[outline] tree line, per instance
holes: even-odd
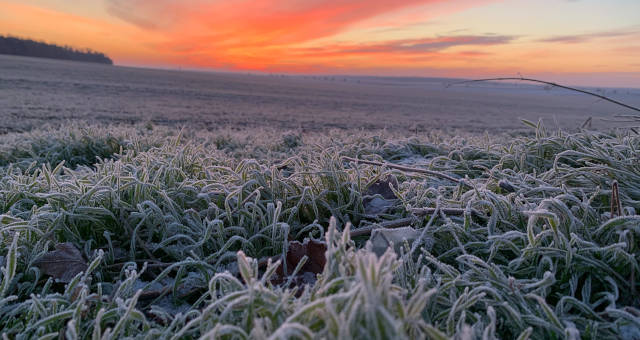
[[[37,41],[9,36],[0,36],[0,54],[14,55],[47,58],[78,61],[106,64],[112,65],[113,61],[103,53],[87,49],[81,50],[68,46],[60,46]]]

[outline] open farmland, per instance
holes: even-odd
[[[480,132],[507,132],[524,129],[519,119],[542,120],[550,128],[560,127],[575,130],[589,117],[593,117],[592,127],[602,129],[621,125],[602,121],[617,114],[629,114],[622,109],[590,97],[559,89],[546,90],[541,86],[488,83],[445,87],[453,79],[352,77],[330,76],[305,77],[169,71],[109,66],[0,55],[0,132],[24,131],[47,124],[70,120],[91,122],[135,124],[149,122],[160,125],[197,127],[213,130],[226,127],[235,129],[272,127],[310,131],[334,129],[385,129],[402,132],[438,129]],[[603,89],[607,95],[636,106],[640,105],[640,89]]]
[[[443,85],[452,80],[355,77],[290,77],[149,70],[0,56],[0,333],[7,338],[78,339],[138,338],[143,339],[355,338],[360,339],[541,339],[640,339],[640,215],[640,136],[632,129],[610,129],[621,124],[601,120],[629,112],[591,98],[536,86],[488,83],[448,88]],[[604,92],[635,106],[639,102],[639,90],[609,89]],[[579,128],[589,116],[592,124]]]

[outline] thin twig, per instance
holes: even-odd
[[[601,99],[618,105],[632,110],[640,112],[640,108],[635,107],[618,101],[602,95],[588,91],[575,88],[551,82],[536,79],[519,77],[500,77],[498,78],[493,78],[481,79],[469,80],[451,83],[446,86],[447,87],[460,84],[476,82],[497,81],[509,80],[524,81],[539,83],[544,84],[577,92],[593,96]]]
[[[419,219],[414,216],[412,217],[402,218],[398,219],[375,224],[373,225],[352,230],[350,232],[351,237],[356,237],[361,236],[370,235],[373,230],[378,229],[390,229],[397,228],[410,225]]]
[[[411,211],[415,216],[377,223],[373,225],[356,229],[351,231],[351,237],[355,237],[369,235],[374,230],[384,228],[391,229],[410,225],[420,219],[418,217],[435,214],[437,208],[416,208],[411,210]],[[467,209],[454,208],[440,208],[438,211],[446,215],[463,215]],[[474,217],[487,218],[482,214],[474,209],[469,210]]]
[[[393,168],[398,170],[410,172],[424,173],[452,181],[456,183],[465,183],[459,179],[450,176],[436,171],[418,168],[414,168],[385,162],[381,162],[364,160],[359,159],[345,156],[341,157],[348,161],[365,164],[381,166],[385,166],[389,168]]]
[[[114,269],[122,268],[124,265],[129,264],[132,262],[139,263],[141,264],[146,262],[148,268],[166,268],[176,263],[166,263],[154,260],[144,259],[138,259],[136,260],[132,260],[125,262],[114,263],[109,265],[104,266],[107,269]]]
[[[141,292],[139,298],[140,301],[147,301],[151,300],[158,301],[156,300],[165,296],[170,293],[173,289],[173,287],[163,287],[162,289],[156,290]],[[179,299],[184,299],[193,294],[202,291],[206,290],[208,288],[205,286],[197,286],[183,292],[176,297]],[[182,285],[180,288],[184,289],[186,285]]]
[[[352,238],[362,236],[370,235],[373,230],[381,227],[379,227],[379,226],[375,228],[371,226],[366,226],[368,227],[364,227],[353,230],[350,233],[350,237]]]
[[[409,225],[418,220],[417,218],[412,216],[412,217],[403,218],[389,221],[386,221],[378,224],[380,227],[385,228],[395,228],[404,226]]]
[[[417,216],[421,216],[433,214],[437,210],[434,208],[415,208],[410,211]],[[463,215],[467,209],[458,208],[441,208],[440,211],[446,215]],[[471,215],[478,217],[486,217],[474,208],[470,210]]]
[[[169,293],[172,289],[171,287],[164,287],[158,290],[146,291],[141,292],[139,298],[140,301],[155,299],[165,295]]]

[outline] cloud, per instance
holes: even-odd
[[[419,39],[408,39],[387,41],[373,44],[338,45],[308,49],[302,49],[301,51],[311,53],[353,54],[393,53],[410,53],[417,54],[433,52],[440,52],[453,47],[462,46],[481,46],[502,45],[511,43],[517,37],[502,35],[466,35],[464,36],[447,36],[431,37]],[[467,55],[481,55],[478,52],[470,53],[467,50]]]
[[[381,14],[417,5],[440,2],[444,0],[313,0],[302,1],[298,0],[245,0],[223,1],[188,0],[181,1],[161,0],[106,0],[106,6],[110,14],[122,20],[143,28],[169,31],[182,30],[195,27],[208,31],[221,32],[234,32],[242,36],[247,33],[258,35],[284,37],[285,40],[293,40],[318,38],[335,33],[353,24]]]
[[[633,29],[605,31],[590,33],[570,35],[562,35],[549,37],[537,40],[538,42],[551,43],[556,43],[575,44],[589,42],[597,39],[618,38],[626,37],[640,34],[640,29],[634,27]]]
[[[191,64],[212,67],[260,69],[283,64],[283,60],[304,52],[303,46],[314,46],[314,42],[323,39],[328,39],[357,27],[379,28],[383,21],[385,29],[406,25],[406,20],[398,21],[395,25],[389,24],[389,18],[404,17],[411,14],[411,9],[420,9],[421,13],[430,6],[434,7],[433,13],[445,11],[450,12],[471,7],[490,0],[341,0],[237,0],[231,1],[209,0],[104,0],[108,11],[112,16],[127,23],[165,37],[162,41],[155,41],[154,49]],[[494,41],[500,37],[479,37],[468,36],[466,43],[455,39],[447,42],[446,38],[384,42],[379,45],[353,46],[344,48],[344,53],[357,53],[356,49],[363,49],[358,53],[365,53],[365,49],[388,49],[401,53],[437,51],[459,44],[478,45]],[[427,15],[413,14],[412,24],[420,17],[427,19]]]

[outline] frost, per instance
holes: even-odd
[[[381,228],[375,229],[372,231],[370,240],[372,244],[372,248],[373,252],[380,256],[391,246],[393,246],[394,251],[400,255],[400,248],[404,246],[405,241],[411,245],[421,234],[421,232],[411,227],[403,227],[401,228],[389,229]]]

